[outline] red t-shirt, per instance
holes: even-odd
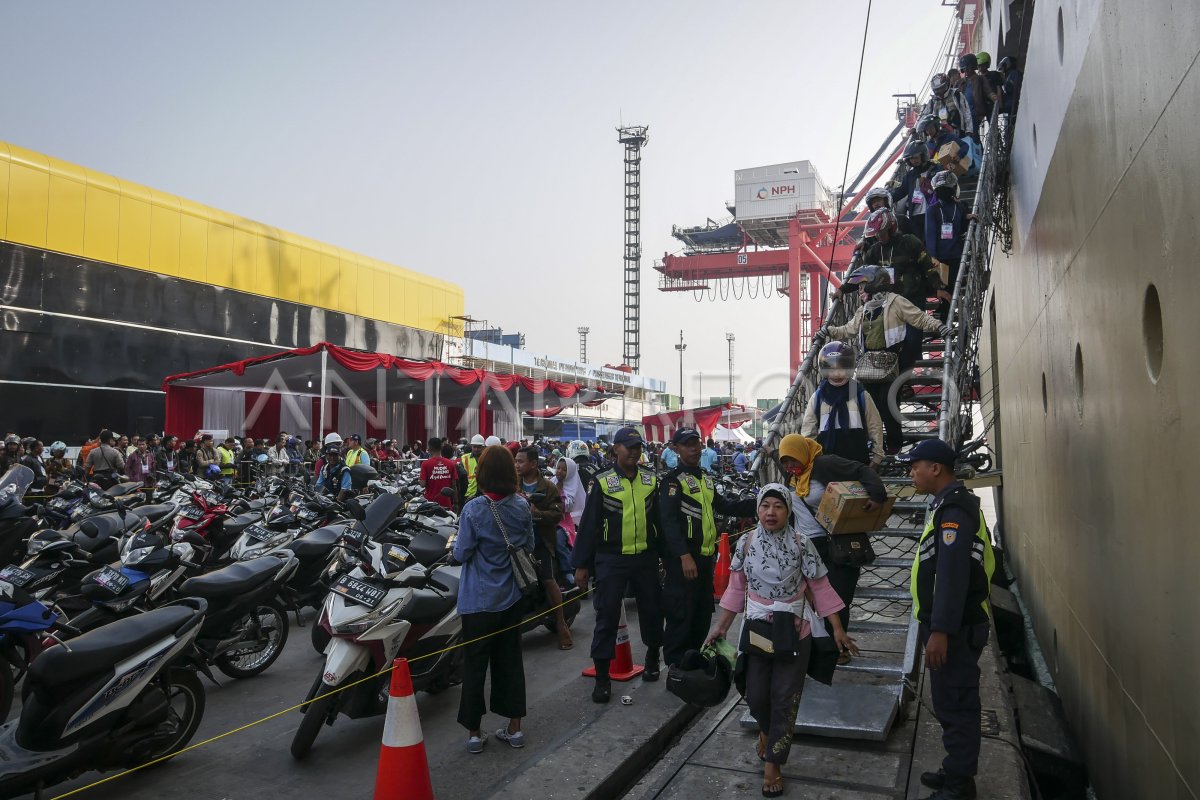
[[[440,457],[427,458],[421,465],[420,476],[425,485],[424,497],[438,503],[447,509],[452,508],[452,499],[441,494],[441,490],[446,487],[454,487],[457,481],[457,462],[451,459]]]

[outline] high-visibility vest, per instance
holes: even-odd
[[[460,461],[463,465],[467,473],[467,483],[466,498],[473,498],[477,493],[476,471],[478,464],[478,460],[470,453],[466,453],[460,457]]]
[[[701,555],[710,556],[715,552],[717,533],[713,509],[715,488],[712,476],[708,474],[698,477],[680,470],[677,475],[682,492],[680,510],[683,515],[685,524],[683,528],[689,544],[699,538]]]
[[[951,505],[978,513],[978,523],[972,547],[970,574],[963,614],[963,624],[971,624],[988,621],[991,616],[989,603],[991,580],[995,570],[995,559],[982,510],[973,509],[958,494],[970,494],[965,488],[950,495],[935,509],[928,514],[926,524],[919,540],[911,570],[910,583],[914,618],[921,622],[930,622],[932,612],[937,566],[939,536],[957,535],[951,531],[937,533],[944,509]]]
[[[631,480],[614,468],[597,475],[596,479],[603,496],[604,510],[600,541],[611,546],[618,546],[621,555],[635,555],[649,549],[652,524],[656,528],[656,522],[650,518],[650,508],[657,491],[657,478],[650,470],[640,469]],[[620,530],[613,530],[619,525]]]
[[[361,459],[364,452],[362,448],[349,449],[345,454],[344,459],[345,466],[350,467],[355,466]]]
[[[234,453],[226,448],[222,446],[217,448],[217,452],[221,468],[221,474],[224,476],[232,476],[234,472]]]

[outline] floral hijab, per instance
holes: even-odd
[[[749,592],[767,600],[783,600],[795,597],[803,590],[805,580],[813,580],[827,575],[827,570],[815,548],[807,538],[795,528],[791,514],[791,492],[781,484],[772,483],[761,487],[758,496],[759,504],[767,493],[779,497],[789,509],[789,523],[778,531],[768,531],[760,524],[745,536],[746,541],[741,543],[731,560],[730,570],[744,572]]]

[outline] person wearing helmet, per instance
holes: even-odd
[[[893,279],[897,292],[919,308],[924,308],[927,299],[944,290],[940,278],[925,247],[922,228],[922,237],[899,232],[896,216],[889,209],[880,209],[868,217],[864,235],[876,237],[876,243],[863,254],[865,264],[891,267]],[[919,218],[921,225],[925,225],[926,213],[922,212]]]
[[[952,292],[959,270],[968,223],[975,219],[965,204],[958,200],[958,179],[952,172],[942,171],[934,175],[932,182],[935,197],[926,215],[925,245],[948,295]],[[939,299],[938,318],[945,322],[949,311],[950,299],[947,295]]]
[[[336,432],[329,432],[324,438],[323,443],[324,445],[335,444],[342,445],[342,437]]]
[[[844,342],[834,341],[824,345],[819,353],[818,366],[821,380],[817,388],[810,397],[803,419],[800,433],[820,443],[824,452],[876,467],[884,456],[884,425],[875,402],[860,383],[852,378],[855,366],[855,355],[852,347]]]
[[[565,456],[576,464],[579,479],[586,491],[590,491],[592,482],[597,472],[596,465],[592,452],[587,443],[581,440],[573,440],[567,446]]]
[[[663,476],[660,482],[659,504],[661,511],[662,540],[666,550],[663,559],[665,574],[663,590],[663,608],[666,621],[663,656],[668,667],[678,663],[686,651],[700,649],[710,625],[713,611],[714,568],[718,534],[716,515],[737,518],[754,517],[756,505],[753,500],[734,500],[716,492],[714,477],[701,468],[702,441],[699,432],[693,428],[678,428],[670,439],[678,454],[678,465]]]
[[[891,193],[886,187],[874,187],[865,195],[865,202],[868,215],[880,208],[892,208],[893,203]],[[862,265],[862,254],[875,243],[875,239],[864,235],[855,245],[852,256],[850,267],[851,271]],[[839,293],[835,292],[835,297],[840,297]]]
[[[928,146],[914,131],[914,138],[908,142],[902,154],[904,171],[903,175],[890,191],[892,201],[891,208],[895,210],[903,224],[903,232],[924,231],[924,216],[930,193],[929,180],[936,168],[935,164],[931,162]],[[869,245],[864,247],[864,253],[870,249]],[[863,264],[873,263],[864,259]]]
[[[336,443],[330,443],[323,448],[322,452],[324,464],[316,481],[316,487],[335,495],[335,499],[339,502],[344,502],[352,493],[352,480],[350,470],[343,461],[340,445]]]
[[[47,487],[54,492],[63,485],[71,474],[72,465],[66,454],[67,447],[65,443],[59,440],[52,443],[49,450],[50,456],[45,463],[47,475]]]
[[[1002,82],[1001,95],[1001,113],[1008,114],[1016,114],[1019,96],[1023,77],[1016,58],[1011,56],[1006,56],[997,63]]]
[[[493,435],[491,435],[485,438],[484,447],[497,446],[503,446],[503,443],[500,437]]]
[[[479,460],[486,446],[486,438],[477,433],[470,439],[470,451],[461,455],[459,461],[463,469],[460,473],[459,487],[459,494],[463,499],[464,504],[478,495],[476,476]]]
[[[950,86],[949,79],[944,73],[934,74],[931,80],[931,96],[921,111],[921,115],[931,114],[952,127],[962,136],[968,136],[975,132],[974,120],[968,103],[960,90]]]
[[[922,333],[936,333],[944,337],[950,332],[948,328],[901,296],[892,292],[891,275],[881,266],[871,265],[860,268],[847,277],[846,284],[858,288],[862,302],[852,319],[842,326],[824,326],[819,333],[828,338],[845,341],[857,339],[859,352],[886,351],[896,354],[900,379],[912,368],[916,361],[906,344],[915,337],[919,349]],[[901,425],[888,398],[891,381],[864,383],[882,417],[885,430],[885,452],[892,454],[899,451],[903,443]]]

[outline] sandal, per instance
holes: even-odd
[[[784,780],[781,775],[777,780],[771,783],[764,783],[762,789],[762,796],[769,798],[773,798],[783,796],[785,789]]]
[[[573,647],[573,640],[569,629],[564,628],[558,632],[558,649],[562,651],[571,650]]]

